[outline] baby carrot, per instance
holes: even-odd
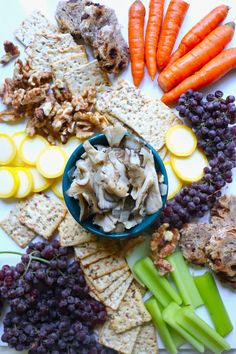
[[[145,59],[145,53],[144,32],[144,28],[145,8],[140,0],[135,0],[131,6],[129,10],[129,19],[128,28],[129,44],[131,63],[132,74],[135,87],[138,87],[144,75]]]
[[[231,48],[225,50],[222,52],[208,63],[199,71],[193,75],[189,77],[182,82],[171,91],[163,95],[161,99],[163,103],[169,104],[173,103],[178,100],[179,97],[189,89],[197,90],[210,84],[215,82],[231,70],[236,68],[236,48]]]
[[[221,5],[216,7],[203,18],[194,26],[190,30],[183,38],[180,43],[178,48],[172,55],[168,64],[169,66],[188,52],[204,39],[207,35],[219,25],[226,17],[229,11],[229,7],[225,5]]]
[[[150,0],[149,9],[149,17],[147,25],[145,43],[145,57],[147,69],[150,76],[153,81],[157,71],[157,63],[156,59],[157,49],[158,42],[161,29],[163,15],[164,5],[164,0]]]
[[[193,74],[207,63],[222,51],[232,38],[234,33],[235,25],[232,21],[229,23],[218,27],[214,30],[200,43],[189,52],[175,62],[169,67],[164,70],[158,77],[158,85],[162,88],[164,92],[168,92],[186,78]]]
[[[189,6],[189,4],[182,0],[171,0],[169,5],[167,11],[162,28],[159,41],[157,53],[157,67],[160,72],[165,68],[168,63],[178,34]]]

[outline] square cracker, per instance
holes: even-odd
[[[103,72],[100,68],[96,59],[94,61],[82,66],[75,71],[66,73],[64,77],[66,83],[68,87],[71,92],[75,96],[79,94],[84,90],[91,86],[95,86],[98,91],[102,90],[105,86],[109,86],[110,82],[107,73]]]
[[[126,331],[130,329],[151,321],[151,317],[149,313],[146,309],[143,303],[142,296],[139,290],[136,285],[132,283],[120,305],[118,310],[110,316],[111,320],[111,324],[113,328],[116,333],[121,333]]]
[[[107,321],[104,325],[100,333],[99,338],[99,343],[105,346],[113,349],[124,354],[131,354],[133,349],[140,330],[140,326],[120,334],[115,333],[111,325],[111,321]]]
[[[108,250],[112,247],[113,248],[115,247],[118,252],[117,243],[113,243],[109,239],[110,243],[104,240],[97,240],[94,242],[89,242],[78,245],[74,247],[76,257],[80,259],[83,259],[100,251],[107,250]]]
[[[99,293],[102,292],[111,285],[119,278],[129,270],[128,265],[127,267],[111,273],[99,278],[95,279],[89,278],[92,285],[95,291]],[[86,276],[86,269],[83,268],[83,270]]]
[[[115,271],[126,267],[127,265],[125,259],[117,254],[118,255],[111,256],[107,258],[101,260],[95,263],[91,264],[87,267],[87,272],[88,276],[93,278],[94,279],[101,277],[107,274],[109,274]]]
[[[73,45],[65,48],[51,49],[48,50],[48,56],[49,60],[51,63],[62,59],[65,59],[75,54],[85,54],[87,58],[86,49],[84,45]]]
[[[165,136],[167,131],[172,125],[181,124],[181,120],[172,112],[172,110],[159,100],[149,98],[142,93],[142,92],[123,80],[119,80],[113,87],[98,93],[96,104],[96,109],[101,113],[110,114],[114,116],[123,123],[131,128],[140,136],[149,143],[157,150],[161,149],[165,142]]]
[[[80,66],[85,64],[88,63],[87,55],[84,53],[78,53],[66,57],[66,58],[57,61],[53,61],[53,63],[50,59],[50,63],[54,78],[58,80],[64,81],[64,75],[68,72],[73,72],[77,70]]]
[[[118,247],[112,247],[111,249],[107,250],[101,250],[98,252],[82,259],[80,261],[81,264],[85,267],[91,264],[108,257],[118,252]]]
[[[26,18],[14,32],[15,37],[23,44],[26,46],[28,46],[33,42],[35,34],[39,32],[45,31],[48,33],[53,34],[57,31],[57,27],[51,24],[49,21],[40,11],[36,10],[30,16]]]
[[[18,203],[5,219],[0,222],[0,227],[5,231],[7,235],[11,237],[20,247],[24,248],[31,242],[33,238],[37,236],[37,234],[21,223],[18,218],[22,208],[21,204]]]
[[[68,211],[65,218],[62,222],[59,227],[59,235],[61,246],[68,247],[82,244],[86,242],[95,241],[97,240],[97,236],[94,235],[90,233],[81,227],[75,220],[69,212]]]
[[[60,202],[56,201],[50,197],[43,194],[34,194],[25,201],[21,203],[22,207],[19,214],[19,218],[20,222],[39,235],[47,239],[51,237],[58,227],[61,222],[64,218],[66,214],[66,209],[64,205]]]
[[[150,321],[149,323],[142,325],[142,326],[136,340],[133,350],[132,354],[158,354],[158,350],[157,339],[156,330],[154,326]]]

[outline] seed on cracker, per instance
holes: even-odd
[[[115,311],[116,310],[118,309],[121,303],[121,302],[126,294],[133,280],[133,275],[131,274],[127,279],[110,297],[105,299],[104,302],[105,305]]]
[[[77,53],[79,54],[74,54],[63,59],[56,61],[50,62],[54,78],[58,80],[64,81],[64,75],[68,72],[73,72],[77,70],[80,66],[85,64],[88,62],[86,54],[82,53]]]
[[[158,354],[157,338],[156,331],[155,327],[154,326],[150,321],[149,323],[142,325],[138,336],[137,337],[133,350],[132,354]]]

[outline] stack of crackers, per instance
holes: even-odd
[[[73,246],[75,251],[76,256],[79,260],[89,287],[91,296],[102,302],[106,306],[108,314],[108,320],[103,327],[99,329],[99,339],[100,343],[121,353],[128,354],[134,353],[153,354],[157,353],[157,346],[156,331],[151,322],[151,318],[143,303],[142,296],[142,289],[135,281],[125,259],[123,249],[118,240],[104,239],[91,234],[83,229],[68,213],[60,225],[59,230],[60,243],[64,246]]]

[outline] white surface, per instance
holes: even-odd
[[[13,32],[17,25],[29,14],[35,9],[39,9],[46,14],[49,18],[53,19],[56,6],[58,0],[11,0],[3,1],[0,2],[0,43],[2,51],[2,44],[4,40],[14,40]],[[223,3],[230,6],[231,9],[226,21],[227,22],[234,20],[236,12],[236,0],[214,0],[210,1],[202,0],[189,0],[190,7],[177,40],[176,46],[180,39],[191,27],[195,23],[214,7]],[[226,338],[231,344],[232,348],[236,348],[236,307],[235,292],[226,288],[219,284],[219,286],[224,302],[234,324],[235,330]],[[125,38],[127,39],[127,19],[128,9],[132,1],[122,0],[101,0],[100,2],[108,5],[114,8],[120,21]],[[225,94],[236,94],[235,79],[235,72],[229,74],[214,85],[208,90],[222,89]],[[157,86],[156,79],[152,82],[146,73],[145,77],[140,87],[143,91],[153,97],[161,97],[161,91]],[[0,251],[5,250],[17,250],[18,248],[12,240],[10,239],[0,230]],[[0,126],[0,132],[12,132],[23,130],[23,123],[11,126],[2,123]],[[9,211],[13,205],[12,201],[4,201],[0,200],[0,214],[2,219]],[[12,75],[13,64],[11,63],[4,69],[0,68],[0,81],[3,81],[4,78]],[[0,257],[0,266],[6,263],[12,263],[17,262],[17,257],[1,256]],[[228,192],[236,194],[236,183],[229,185]],[[0,349],[0,353],[9,354],[17,353],[15,351],[4,348]],[[126,80],[131,80],[130,71],[130,67],[122,75]],[[197,311],[203,314],[204,318],[209,321],[210,320],[202,308]],[[148,8],[149,0],[143,0],[148,14]],[[230,45],[231,46],[236,45],[236,35]],[[193,354],[194,352],[192,349],[187,352]],[[159,341],[160,348],[163,348],[161,342]],[[185,354],[186,350],[179,351]],[[236,353],[236,349],[231,352]],[[168,4],[168,0],[165,2]]]

